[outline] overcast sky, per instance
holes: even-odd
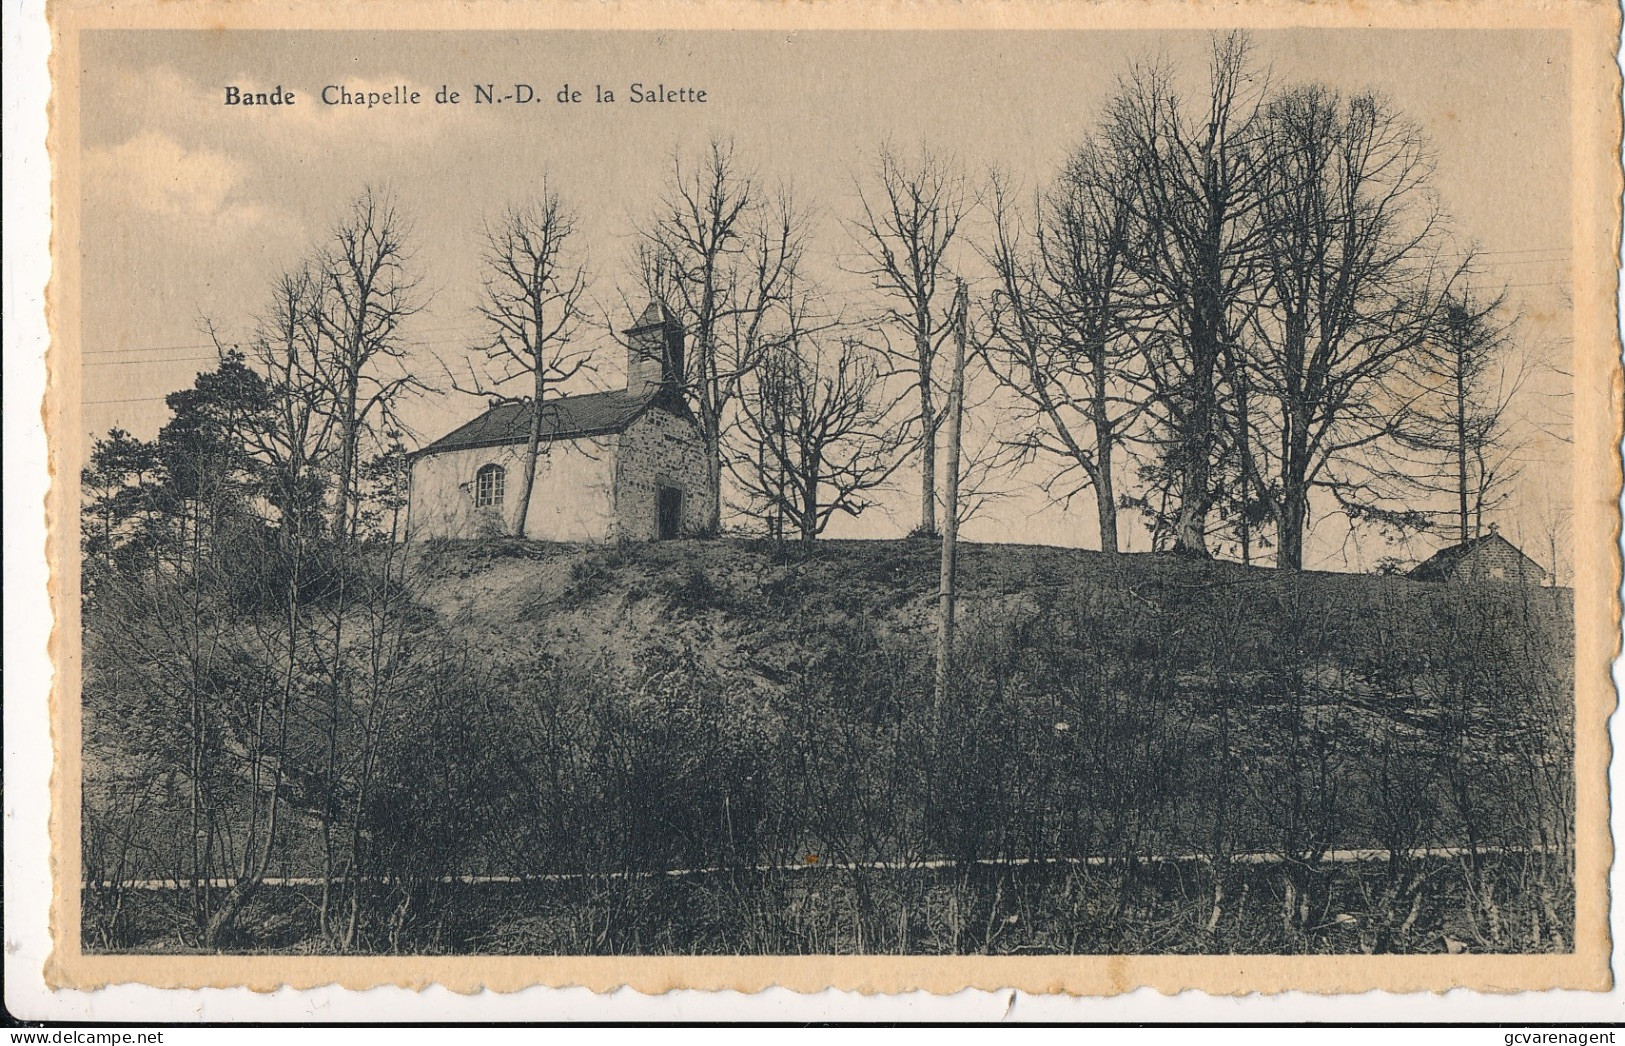
[[[482,217],[532,192],[543,173],[579,215],[600,301],[611,306],[630,285],[630,232],[655,203],[674,148],[692,150],[713,135],[732,136],[742,157],[769,180],[787,179],[822,216],[811,250],[828,265],[852,250],[839,221],[855,212],[851,178],[883,138],[955,151],[973,173],[995,162],[1028,183],[1045,178],[1097,121],[1103,104],[1130,61],[1165,57],[1199,83],[1208,43],[1205,33],[1106,32],[934,33],[635,32],[631,33],[88,32],[82,52],[84,428],[97,435],[116,425],[150,437],[165,418],[162,397],[208,365],[199,318],[241,330],[280,269],[300,259],[367,182],[390,187],[415,225],[415,262],[434,298],[411,328],[429,372],[432,352],[457,362],[477,333],[472,315]],[[1567,358],[1570,326],[1568,37],[1554,31],[1258,31],[1256,57],[1278,84],[1318,79],[1344,91],[1376,89],[1425,129],[1437,156],[1436,186],[1461,244],[1476,244],[1524,317],[1524,343],[1541,358]],[[1045,509],[1031,496],[1003,504],[969,536],[1093,545],[1092,511]],[[1570,495],[1564,452],[1550,440],[1532,451],[1546,463],[1530,470],[1506,526],[1534,534]],[[416,403],[406,415],[425,442],[478,412],[479,402],[450,394]],[[1370,541],[1355,554],[1334,519],[1317,530],[1312,548],[1324,566],[1368,567],[1391,550]],[[422,105],[363,108],[320,104],[325,85],[361,90],[419,90]],[[631,82],[705,89],[706,104],[636,105],[624,103]],[[867,515],[846,535],[891,535],[908,529],[913,516],[904,479],[893,512]],[[473,85],[493,82],[503,94],[522,81],[546,100],[527,105],[473,105]],[[295,91],[297,105],[248,108],[223,105],[226,89]],[[1564,389],[1545,376],[1532,383],[1525,409],[1543,413]],[[566,81],[589,101],[567,107],[551,101]],[[594,84],[614,89],[621,104],[591,104]],[[460,106],[433,104],[442,84],[462,94]],[[617,384],[614,366],[606,366],[599,384]]]

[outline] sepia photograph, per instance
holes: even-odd
[[[1535,979],[1606,984],[1606,796],[1593,783],[1608,709],[1615,552],[1577,491],[1616,497],[1612,433],[1577,417],[1577,396],[1617,414],[1616,335],[1577,318],[1577,280],[1596,253],[1576,232],[1597,200],[1575,142],[1576,33],[1564,27],[1199,27],[1006,30],[85,28],[74,35],[67,285],[55,373],[73,376],[53,424],[59,613],[73,668],[58,690],[59,766],[57,961],[243,957],[263,973],[300,958],[986,957],[1511,957],[1587,961]]]

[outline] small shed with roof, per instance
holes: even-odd
[[[681,325],[652,303],[627,332],[627,387],[542,401],[541,444],[524,532],[534,539],[587,542],[668,538],[699,531],[708,519],[710,478],[699,427],[682,395],[683,337]],[[535,403],[528,400],[496,403],[475,418],[416,452],[412,459],[409,530],[412,539],[469,538],[518,532],[517,503]]]
[[[1414,580],[1466,582],[1505,581],[1538,585],[1546,581],[1547,571],[1496,531],[1441,550],[1411,570],[1407,575]]]

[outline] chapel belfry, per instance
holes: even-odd
[[[634,325],[623,332],[628,348],[626,371],[628,394],[637,397],[649,395],[662,388],[676,390],[681,388],[684,364],[684,333],[681,324],[660,304],[651,301]]]

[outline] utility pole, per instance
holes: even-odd
[[[954,346],[953,375],[948,409],[945,481],[945,502],[942,526],[939,586],[939,628],[934,695],[934,718],[939,718],[951,684],[954,641],[959,478],[964,375],[967,334],[968,295],[964,281],[960,279],[957,283],[954,311]]]

